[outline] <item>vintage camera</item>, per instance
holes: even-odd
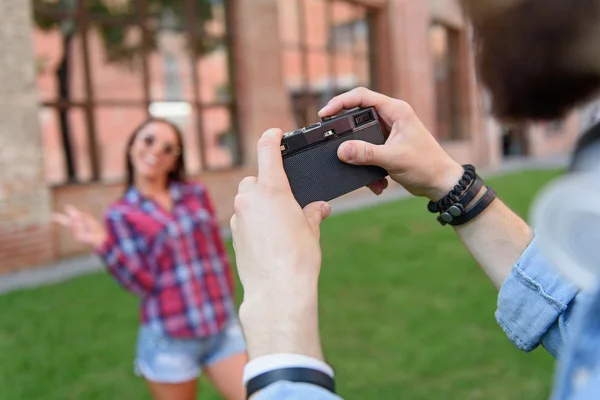
[[[307,126],[284,134],[281,144],[283,163],[293,194],[302,208],[313,201],[328,201],[336,198],[382,179],[388,175],[387,171],[379,167],[373,166],[359,166],[351,165],[340,160],[337,154],[338,148],[342,143],[348,140],[360,140],[376,144],[384,144],[386,138],[383,132],[379,118],[374,107],[352,109],[340,115],[324,118],[319,122]]]

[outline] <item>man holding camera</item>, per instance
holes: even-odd
[[[374,106],[390,134],[384,146],[356,141],[347,141],[338,148],[338,157],[345,162],[358,165],[377,165],[387,170],[391,178],[413,194],[430,200],[430,212],[467,198],[461,223],[448,218],[445,228],[453,229],[499,291],[496,320],[512,342],[521,350],[530,351],[540,345],[561,361],[553,398],[587,400],[598,398],[600,389],[600,297],[595,289],[600,273],[585,271],[585,262],[557,266],[561,273],[551,266],[546,249],[563,261],[566,253],[552,248],[548,231],[535,232],[484,185],[467,197],[459,182],[477,177],[451,158],[427,130],[407,103],[359,87],[333,99],[320,113],[321,117],[334,115],[344,109]],[[280,149],[282,131],[272,128],[258,142],[258,176],[245,178],[240,184],[231,224],[239,274],[244,288],[244,298],[240,310],[250,360],[244,378],[250,396],[255,399],[337,399],[332,370],[325,362],[319,336],[318,311],[318,281],[321,264],[319,225],[330,213],[329,205],[321,201],[301,209],[293,197],[283,166]],[[474,28],[479,76],[492,96],[492,112],[503,121],[542,120],[560,117],[595,94],[600,88],[600,0],[462,0]],[[600,159],[593,150],[600,141],[600,128],[597,124],[583,138],[575,156],[587,156],[586,161],[576,163],[592,177]],[[377,195],[386,189],[387,181],[383,180],[369,186]],[[556,192],[577,204],[578,195],[561,192],[559,187]],[[542,226],[549,214],[537,213]],[[564,213],[562,209],[549,217],[560,219]],[[542,208],[550,211],[551,198]]]

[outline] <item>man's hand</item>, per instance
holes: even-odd
[[[448,155],[426,128],[408,104],[400,100],[390,98],[363,88],[358,88],[333,98],[319,113],[320,117],[332,116],[344,109],[351,109],[357,107],[375,107],[381,119],[387,126],[388,139],[384,145],[376,145],[362,141],[347,141],[338,148],[338,156],[341,160],[350,164],[363,165],[377,165],[387,170],[393,180],[399,183],[414,195],[427,197],[432,200],[437,200],[445,195],[457,184],[463,173],[462,167]],[[368,187],[378,195],[386,188],[387,180],[382,180]]]
[[[277,129],[266,131],[258,143],[258,177],[246,177],[240,183],[234,205],[235,213],[231,220],[232,233],[238,271],[244,290],[244,298],[240,310],[240,318],[245,334],[250,359],[273,353],[295,353],[323,359],[318,326],[318,279],[321,265],[320,224],[330,213],[330,206],[324,202],[312,203],[302,209],[293,196],[283,165],[280,148],[282,132]]]
[[[423,196],[435,201],[443,197],[457,184],[463,173],[463,168],[449,156],[425,127],[408,104],[400,100],[390,98],[363,88],[358,88],[334,98],[318,113],[322,117],[333,115],[344,109],[351,109],[357,107],[375,107],[380,117],[387,126],[388,137],[384,145],[375,145],[362,141],[347,141],[338,148],[338,157],[344,162],[360,165],[377,165],[387,170],[392,179],[399,183],[414,195]],[[532,232],[525,222],[515,214],[498,199],[495,199],[489,207],[475,219],[466,224],[454,228],[460,238],[496,287],[500,288],[515,263],[532,240]],[[381,193],[388,182],[384,180],[369,186],[377,194]],[[485,191],[483,187],[478,197]]]

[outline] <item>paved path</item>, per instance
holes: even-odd
[[[93,256],[85,256],[72,258],[32,269],[0,275],[0,294],[22,289],[58,283],[82,275],[99,271],[103,268],[98,259]],[[342,197],[331,202],[334,215],[362,208],[369,207],[409,197],[409,193],[399,186],[389,187],[381,196],[374,196],[369,191],[365,190],[357,195]],[[565,157],[554,157],[545,159],[528,159],[522,158],[506,161],[499,172],[493,173],[480,172],[482,176],[488,178],[492,176],[529,169],[553,169],[565,167],[569,160]],[[225,227],[222,232],[226,238],[230,237],[229,228]]]

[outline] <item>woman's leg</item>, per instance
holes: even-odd
[[[171,338],[152,331],[146,327],[142,326],[138,335],[137,352],[135,366],[135,372],[146,380],[149,390],[152,395],[153,400],[196,400],[198,377],[200,373],[201,342],[194,340],[185,340]]]
[[[215,346],[202,361],[207,376],[210,381],[226,400],[246,400],[246,391],[243,385],[243,371],[244,367],[247,362],[247,357],[244,338],[241,327],[237,321],[234,321],[220,336],[215,342]]]
[[[205,372],[210,381],[226,400],[246,400],[246,391],[242,383],[243,373],[243,369],[247,361],[246,353],[242,352],[220,360],[206,367]]]
[[[146,380],[153,400],[196,400],[197,390],[197,379],[194,379],[187,382],[179,383],[167,383],[155,382],[150,380]]]

